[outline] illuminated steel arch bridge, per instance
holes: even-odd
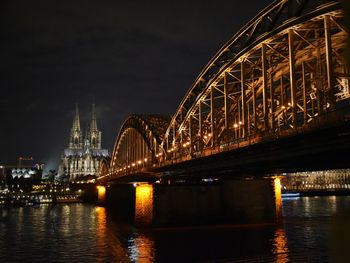
[[[263,10],[228,41],[207,64],[192,85],[172,117],[131,115],[123,124],[116,141],[110,163],[105,163],[102,168],[100,179],[112,179],[144,171],[150,171],[223,152],[233,151],[237,148],[311,131],[328,126],[346,122],[349,111],[349,72],[343,55],[349,31],[344,27],[344,16],[339,0],[280,0],[272,3]]]

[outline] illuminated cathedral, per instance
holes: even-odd
[[[93,103],[91,118],[86,131],[84,139],[83,138],[83,133],[80,126],[80,122],[78,105],[76,105],[70,136],[68,148],[65,149],[61,159],[61,163],[59,167],[58,174],[58,178],[65,178],[71,181],[82,179],[93,178],[97,176],[99,172],[101,161],[109,156],[108,149],[101,149],[101,131],[98,130],[96,116],[95,106]]]

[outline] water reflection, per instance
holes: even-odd
[[[97,220],[96,225],[97,246],[99,253],[103,255],[105,253],[106,245],[106,209],[103,207],[96,207],[95,211]],[[99,257],[98,262],[103,262],[102,258],[100,258]]]
[[[284,224],[277,227],[273,226],[247,226],[243,227],[231,226],[140,230],[132,226],[121,223],[106,208],[83,204],[73,204],[50,206],[41,206],[36,209],[29,207],[0,207],[0,262],[101,262],[198,262],[202,261],[211,262],[224,261],[232,262],[240,258],[250,258],[257,259],[265,256],[271,258],[270,262],[292,262],[297,254],[308,255],[312,253],[322,253],[321,263],[327,261],[328,245],[330,238],[330,229],[334,212],[340,212],[350,208],[350,197],[325,197],[313,198],[309,197],[296,200],[283,201]]]
[[[155,261],[154,254],[154,241],[150,238],[143,234],[139,233],[136,234],[130,237],[129,242],[128,240],[129,245],[128,247],[130,256],[130,260],[134,262],[146,263],[153,262]]]
[[[273,246],[272,251],[272,252],[275,256],[274,260],[276,261],[274,262],[280,263],[289,262],[288,256],[289,252],[287,238],[284,228],[280,228],[276,229],[272,245]]]
[[[99,256],[97,262],[105,262],[111,259],[118,259],[119,262],[125,261],[129,261],[128,250],[124,242],[123,241],[123,237],[120,231],[124,227],[116,221],[115,222],[113,217],[108,215],[106,207],[96,207],[94,212],[96,219],[96,223],[97,248]]]

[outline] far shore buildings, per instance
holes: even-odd
[[[87,180],[88,179],[94,178],[98,175],[102,159],[109,157],[109,153],[107,149],[102,149],[101,144],[102,133],[98,130],[96,116],[95,106],[93,103],[92,110],[91,119],[87,128],[84,139],[83,138],[83,133],[80,126],[80,122],[78,105],[76,105],[70,136],[68,148],[65,149],[61,158],[61,162],[58,171],[58,178],[73,181],[79,179]]]

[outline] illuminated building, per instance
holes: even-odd
[[[58,174],[58,178],[66,178],[72,181],[79,178],[90,176],[95,176],[98,174],[102,160],[109,156],[108,149],[101,149],[101,131],[98,130],[94,103],[92,106],[92,112],[91,119],[88,126],[84,140],[83,141],[82,131],[80,127],[80,122],[78,106],[76,106],[73,122],[70,134],[69,146],[65,149],[61,159],[61,163],[59,167]]]
[[[314,171],[304,172],[290,173],[286,174],[282,181],[282,189],[286,191],[321,191],[346,190],[350,190],[350,169],[337,169],[339,170],[334,170]]]
[[[3,168],[7,171],[6,172],[5,182],[9,190],[18,191],[23,190],[21,191],[28,192],[32,190],[33,183],[34,184],[35,184],[39,183],[42,178],[43,169],[43,165],[36,164],[34,165],[24,166],[18,167],[20,166],[7,166]]]

